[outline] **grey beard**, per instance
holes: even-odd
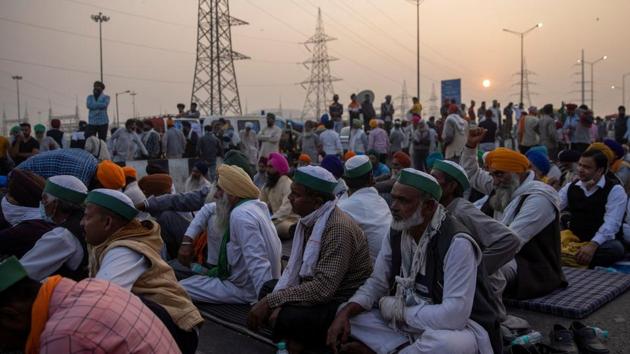
[[[421,224],[424,222],[424,219],[421,212],[422,206],[421,204],[412,216],[406,219],[397,221],[392,219],[391,228],[396,231],[404,231]]]
[[[512,196],[516,190],[520,186],[520,182],[516,176],[513,176],[512,181],[510,185],[506,187],[499,187],[495,189],[495,194],[490,198],[489,203],[493,210],[500,212],[503,212],[507,206],[512,200]]]
[[[229,222],[230,208],[228,199],[225,193],[221,199],[216,200],[216,206],[214,224],[216,230],[221,234],[228,228]]]

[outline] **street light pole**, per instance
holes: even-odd
[[[520,81],[520,93],[519,97],[520,97],[519,103],[523,103],[524,89],[524,37],[529,33],[534,30],[543,26],[542,22],[537,24],[524,32],[515,31],[508,29],[503,29],[503,31],[516,35],[520,37],[521,45],[521,60]]]
[[[22,76],[18,75],[14,75],[16,76],[12,76],[12,79],[16,81],[17,97],[17,107],[18,113],[17,117],[18,119],[18,123],[21,122],[20,114],[20,96],[19,85],[19,81],[22,80]]]
[[[590,107],[593,112],[594,112],[594,68],[595,64],[607,59],[606,55],[594,61],[587,61],[582,59],[578,61],[580,62],[578,63],[585,64],[583,63],[591,65],[590,66],[591,72],[591,107]]]
[[[118,96],[123,94],[130,93],[130,90],[125,90],[127,91],[117,92],[115,94],[116,114],[116,127],[118,127],[120,126],[119,115],[119,109],[118,100]]]
[[[98,15],[91,15],[91,19],[99,24],[99,37],[100,59],[100,81],[103,82],[103,57],[102,36],[102,23],[105,22],[109,21],[110,17],[108,16],[103,15],[100,11]]]
[[[622,105],[625,106],[626,98],[626,77],[629,76],[630,76],[630,73],[626,73],[622,75]]]
[[[420,5],[425,1],[423,0],[407,0],[416,5],[417,25],[417,85],[416,96],[420,101],[420,29],[419,24],[420,18]]]
[[[136,118],[136,113],[135,96],[138,94],[135,92],[136,91],[130,93],[130,94],[132,98],[132,102],[133,118]]]

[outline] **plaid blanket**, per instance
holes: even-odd
[[[566,289],[560,289],[540,298],[525,300],[504,299],[505,305],[528,310],[546,313],[567,318],[583,319],[630,288],[630,275],[619,273],[613,273],[594,270],[562,267],[569,285]]]

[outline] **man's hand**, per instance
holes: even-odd
[[[582,247],[580,249],[576,255],[576,262],[582,265],[589,265],[598,247],[598,245],[597,244],[593,242],[589,242],[589,243]]]
[[[181,244],[179,249],[177,258],[180,263],[185,266],[190,266],[193,258],[193,241],[191,237],[184,236],[182,240],[182,244]]]
[[[487,130],[483,128],[478,127],[469,130],[467,139],[466,146],[470,148],[476,148],[484,137],[487,131]]]
[[[281,310],[281,307],[278,307],[272,312],[269,318],[269,323],[272,328],[274,327],[278,317]]]
[[[247,324],[249,329],[253,330],[257,330],[261,327],[263,323],[267,322],[270,316],[272,311],[267,301],[266,297],[256,303],[250,311],[248,315],[248,319]]]
[[[350,325],[348,315],[342,310],[337,316],[330,326],[328,330],[327,336],[326,345],[332,349],[333,353],[338,354],[338,347],[342,344],[346,343],[350,334]]]

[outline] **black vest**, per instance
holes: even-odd
[[[539,297],[547,294],[558,288],[567,286],[560,262],[560,231],[559,216],[556,211],[556,218],[540,232],[527,242],[516,255],[515,259],[517,263],[517,275],[515,281],[509,284],[504,294],[508,297],[516,299],[529,299]],[[516,216],[520,211],[528,195],[521,195],[515,212]]]
[[[419,273],[416,279],[416,290],[421,296],[431,299],[433,304],[441,304],[443,299],[444,271],[444,260],[454,236],[459,233],[471,235],[470,231],[456,219],[447,214],[446,218],[442,223],[440,229],[429,243],[427,250],[426,274],[422,277]],[[502,342],[498,312],[492,297],[487,274],[482,260],[477,269],[476,289],[470,318],[480,325],[487,331],[495,353],[502,353]],[[390,287],[392,292],[395,292],[395,276],[400,274],[401,262],[401,242],[402,232],[392,230],[390,236],[392,255]]]
[[[79,281],[88,277],[88,252],[83,227],[79,224],[83,216],[83,211],[79,212],[75,212],[62,223],[57,226],[65,228],[80,242],[83,250],[83,258],[78,268],[74,270],[69,269],[64,263],[54,274],[58,274],[64,277],[70,278],[76,281]]]
[[[617,182],[609,177],[605,177],[605,184],[603,188],[597,188],[596,192],[587,197],[581,187],[577,186],[576,182],[571,183],[567,191],[567,209],[570,213],[569,229],[584,242],[590,241],[603,223],[606,210],[606,205],[610,192]]]
[[[28,252],[43,235],[53,229],[55,225],[42,220],[25,220],[14,226],[0,231],[0,256],[5,256],[12,255],[21,258]]]

